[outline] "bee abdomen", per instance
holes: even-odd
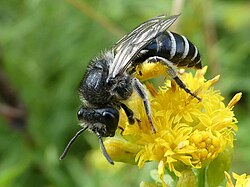
[[[198,68],[198,69],[202,68],[201,62],[201,58],[198,50],[196,46],[189,41],[186,37],[169,31],[166,31],[160,35],[155,39],[147,46],[140,52],[139,57],[134,61],[144,61],[148,58],[153,56],[157,56],[162,57],[170,61],[179,67],[183,67]]]

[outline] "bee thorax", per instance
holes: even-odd
[[[117,77],[117,78],[112,80],[113,82],[112,89],[111,87],[112,93],[112,95],[118,100],[125,100],[129,98],[132,94],[133,90],[133,87],[131,83],[131,76],[125,75],[126,76]]]

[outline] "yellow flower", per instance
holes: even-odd
[[[204,77],[207,67],[198,70],[194,76],[190,73],[182,73],[181,78],[190,90],[199,96],[203,100],[199,101],[181,89],[173,82],[167,80],[163,86],[156,91],[152,84],[147,84],[152,112],[153,123],[157,131],[154,135],[147,118],[142,101],[135,93],[127,104],[134,112],[136,118],[139,119],[134,125],[130,125],[124,112],[121,112],[119,126],[122,131],[117,131],[116,138],[121,139],[123,143],[118,149],[132,150],[133,158],[140,168],[145,162],[152,161],[156,161],[162,165],[166,166],[171,171],[172,171],[180,178],[182,171],[188,167],[200,168],[204,167],[221,153],[229,146],[233,147],[234,135],[238,128],[236,125],[237,121],[232,110],[234,106],[241,97],[241,93],[237,94],[230,102],[227,106],[223,103],[223,98],[218,90],[214,90],[213,85],[219,80],[219,76],[207,81]],[[105,143],[108,152],[114,152],[113,148],[107,146],[118,139],[110,138]],[[114,161],[120,161],[119,157],[123,157],[124,151],[120,150],[116,152],[115,157],[111,156]],[[160,170],[159,176],[163,176],[162,170]]]
[[[246,174],[239,175],[233,172],[232,175],[233,177],[236,181],[235,185],[234,185],[230,176],[227,172],[223,172],[225,173],[225,175],[227,182],[226,186],[229,187],[250,187],[250,175],[246,175]]]
[[[162,187],[167,187],[167,186],[164,180],[164,173],[165,169],[164,162],[162,161],[160,161],[158,165],[158,174],[162,182]]]

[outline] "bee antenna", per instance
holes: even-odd
[[[85,128],[80,129],[73,137],[69,142],[65,148],[62,154],[59,158],[59,160],[61,160],[65,158],[71,146],[79,135],[87,129],[89,127],[85,127]]]
[[[108,154],[103,142],[101,135],[97,132],[96,133],[96,134],[98,138],[100,146],[102,150],[103,154],[108,162],[113,165],[114,165],[114,162],[113,161]]]

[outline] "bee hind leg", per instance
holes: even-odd
[[[169,67],[168,68],[168,75],[177,83],[179,87],[183,89],[189,94],[194,97],[198,100],[201,101],[201,98],[196,95],[195,93],[191,92],[183,82],[178,75],[177,71],[175,67],[172,62],[167,60],[167,59],[161,57],[155,56],[153,57],[151,57],[147,59],[147,62],[156,63],[154,62],[159,62],[165,66]]]

